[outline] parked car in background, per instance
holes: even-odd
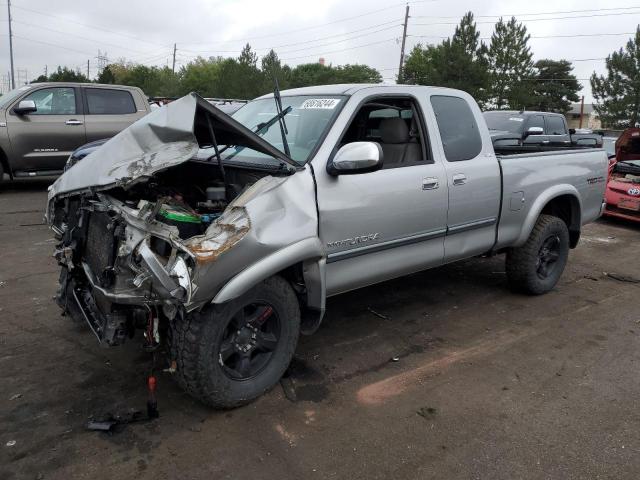
[[[89,142],[114,136],[150,111],[149,103],[141,89],[127,86],[64,82],[27,84],[0,97],[0,181],[5,173],[11,178],[61,174],[70,154],[78,147]]]
[[[194,397],[215,407],[233,407],[252,401],[278,382],[294,354],[299,334],[313,334],[319,327],[328,297],[415,272],[475,256],[505,253],[507,278],[515,291],[543,295],[557,285],[571,250],[578,245],[582,226],[601,216],[608,162],[604,150],[584,149],[496,156],[478,104],[467,93],[452,89],[402,85],[327,85],[290,90],[257,98],[230,117],[194,93],[153,112],[72,167],[51,186],[46,216],[57,240],[55,255],[61,268],[57,302],[72,317],[88,323],[102,344],[118,345],[142,328],[147,348],[153,351],[165,342],[179,383]]]
[[[624,131],[615,144],[615,155],[610,166],[606,192],[606,207],[604,211],[604,215],[640,222],[640,128],[631,128]]]
[[[539,151],[578,148],[602,148],[602,135],[590,133],[577,133],[575,129],[569,129],[565,117],[556,113],[531,111],[488,111],[483,114],[490,132],[494,147],[497,152],[511,153],[531,151]]]

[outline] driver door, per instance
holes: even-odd
[[[13,152],[12,170],[17,171],[31,172],[40,171],[55,171],[62,170],[67,159],[73,150],[86,143],[84,116],[82,112],[79,89],[74,87],[44,87],[29,93],[15,102],[7,113],[7,126]],[[16,114],[13,110],[22,100],[33,100],[36,105],[37,111],[21,115]]]
[[[333,295],[435,266],[443,262],[448,200],[446,174],[441,163],[436,163],[430,153],[426,127],[417,99],[405,96],[373,97],[363,102],[361,109],[371,109],[363,115],[356,112],[345,132],[359,131],[350,141],[374,141],[380,145],[383,152],[383,169],[374,172],[332,176],[324,169],[315,172],[318,184],[319,235],[327,251],[326,280],[327,295]],[[388,136],[385,132],[385,123],[400,129]],[[345,144],[345,133],[339,141],[337,148]],[[399,118],[407,122],[408,129],[404,129]],[[390,122],[387,116],[396,118]]]

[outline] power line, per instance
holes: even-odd
[[[383,30],[394,28],[399,25],[400,19],[398,19],[371,26],[339,34],[335,34],[306,41],[261,48],[254,48],[254,50],[264,50],[266,51],[272,49],[285,48],[291,46],[296,46],[303,45],[337,37],[344,36],[363,31],[387,25],[393,23],[395,24]],[[206,53],[210,50],[199,50],[181,49],[184,51],[196,53]],[[236,51],[217,51],[220,53],[233,53]],[[363,36],[377,32],[369,32],[360,36]]]
[[[547,12],[507,14],[481,15],[474,15],[474,18],[485,18],[514,17],[533,16],[548,15],[563,14],[580,13],[599,12],[621,10],[630,10],[640,8],[640,4],[639,6],[615,7],[609,8],[593,9],[579,10],[557,11]],[[463,17],[463,15],[453,16],[414,16],[411,18],[426,18],[449,19],[458,19]]]
[[[12,20],[16,23],[33,27],[40,29],[47,30],[52,32],[74,37],[84,40],[105,45],[111,46],[135,53],[139,54],[143,54],[143,52],[129,49],[120,45],[112,44],[101,40],[97,40],[67,32],[62,31],[47,27],[30,23],[17,20]]]
[[[572,38],[589,37],[612,36],[635,35],[636,32],[621,32],[619,33],[605,33],[583,34],[557,35],[531,36],[530,39],[538,39],[561,38]],[[419,35],[408,35],[409,37],[420,38],[429,38],[444,39],[451,38],[448,36],[441,36]],[[490,40],[492,37],[479,37],[479,39],[484,40]]]
[[[286,58],[280,59],[283,61],[288,61],[307,58],[316,57],[320,55],[324,55],[333,53],[337,53],[354,49],[363,48],[369,46],[371,46],[389,42],[392,41],[396,41],[396,37],[390,38],[376,42],[369,43],[337,50],[329,51],[323,51],[316,53],[303,56]]]
[[[76,21],[72,20],[60,15],[51,14],[50,12],[43,12],[25,7],[19,6],[14,6],[14,8],[35,13],[49,18],[53,17],[61,20],[66,22],[76,24],[88,28],[100,30],[109,33],[113,34],[118,35],[139,41],[151,44],[160,46],[167,47],[167,45],[160,44],[143,39],[142,38],[126,34],[115,31],[98,26]]]
[[[93,53],[89,53],[85,51],[79,50],[48,42],[41,41],[32,39],[25,37],[19,36],[14,34],[13,37],[28,41],[30,42],[42,44],[66,50],[71,51],[85,55],[93,55]]]
[[[364,37],[370,35],[389,30],[401,26],[401,24],[396,24],[391,26],[370,32],[363,34],[358,35],[323,44],[307,46],[307,47],[290,50],[282,51],[278,51],[277,53],[286,55],[292,53],[309,50],[307,49],[312,48],[319,48],[339,44],[348,41]],[[207,52],[210,53],[237,53],[237,51],[215,51],[213,52]],[[270,47],[272,48],[256,49],[266,51],[271,49],[281,48],[279,47]],[[183,50],[189,52],[194,52],[189,50]]]
[[[556,20],[563,20],[583,18],[604,17],[608,16],[631,15],[636,15],[640,14],[640,12],[621,12],[619,13],[591,14],[589,15],[581,15],[558,17],[538,18],[530,19],[526,19],[522,20],[522,23]],[[430,23],[416,23],[412,26],[424,26],[447,25],[458,25],[460,22],[434,22]],[[496,21],[481,21],[479,22],[474,22],[477,24],[494,24]]]
[[[309,27],[302,28],[278,33],[259,36],[250,37],[242,39],[234,39],[223,42],[219,42],[216,44],[224,44],[242,42],[248,42],[249,40],[253,40],[276,37],[286,35],[293,33],[306,32],[310,30],[315,30],[326,26],[348,21],[355,19],[360,18],[396,8],[400,6],[405,6],[407,2],[403,2],[397,3],[390,6],[375,10],[353,16],[339,19]],[[433,3],[441,0],[424,0],[409,2],[411,4],[426,3]],[[199,43],[194,43],[184,42],[188,45],[196,45]]]

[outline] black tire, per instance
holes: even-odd
[[[512,248],[507,251],[506,260],[506,272],[510,287],[517,292],[533,295],[538,295],[546,293],[554,288],[563,272],[568,258],[569,248],[569,233],[566,225],[560,218],[542,214],[538,219],[527,241],[522,247]]]
[[[249,403],[276,385],[288,367],[297,346],[300,327],[300,310],[298,300],[291,286],[283,278],[275,276],[266,280],[238,299],[226,304],[176,318],[171,324],[171,354],[177,365],[176,375],[179,383],[190,395],[207,405],[217,408],[232,408]],[[269,353],[256,338],[255,333],[272,347]],[[249,355],[249,374],[241,373],[246,365],[245,359]],[[271,308],[270,313],[261,324],[256,323],[268,313]],[[246,325],[240,326],[247,319]],[[226,357],[223,361],[223,350]]]

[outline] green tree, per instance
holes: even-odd
[[[495,26],[495,30],[492,36],[489,48],[490,87],[489,98],[490,105],[497,109],[511,108],[516,109],[523,109],[534,102],[531,87],[531,80],[534,74],[532,55],[528,42],[530,37],[525,26],[512,17],[506,24],[501,17]]]
[[[111,69],[109,65],[108,65],[103,68],[103,69],[99,74],[97,80],[98,83],[107,84],[114,84],[115,82],[115,76]]]
[[[331,67],[318,63],[299,64],[292,69],[290,86],[294,88],[303,87],[313,85],[324,85],[334,83],[333,70]]]
[[[263,89],[264,93],[272,91],[274,87],[274,78],[277,78],[280,89],[285,89],[289,87],[291,74],[291,68],[286,65],[283,66],[276,52],[272,48],[268,54],[262,57],[261,62],[261,69],[263,77]]]
[[[535,109],[541,111],[555,112],[564,114],[570,110],[571,106],[571,102],[577,102],[579,99],[577,93],[582,87],[575,76],[571,73],[573,68],[571,62],[564,60],[557,61],[548,59],[544,59],[536,62],[534,66],[536,71],[536,76],[532,85],[532,91],[536,102]]]
[[[86,76],[79,72],[73,70],[66,67],[62,67],[58,66],[57,70],[53,72],[49,75],[49,81],[54,82],[82,82],[86,83],[90,81]]]
[[[640,122],[640,26],[638,26],[634,37],[628,41],[625,48],[621,48],[607,57],[606,61],[607,75],[598,75],[594,72],[591,77],[592,93],[596,101],[595,109],[604,124],[621,128],[632,127]]]
[[[217,90],[220,73],[220,65],[223,60],[221,57],[211,57],[207,59],[199,57],[189,63],[181,69],[181,76],[180,93],[183,95],[193,91],[205,97],[213,97],[218,96]]]
[[[467,12],[457,27],[452,38],[444,40],[441,44],[424,46],[419,44],[414,47],[408,56],[403,69],[403,79],[398,79],[406,83],[441,86],[460,89],[469,93],[482,104],[487,98],[489,76],[488,71],[487,47],[479,40],[480,34],[476,27],[472,12]]]
[[[178,74],[173,73],[168,67],[164,67],[148,66],[121,61],[109,65],[102,71],[97,80],[102,83],[112,83],[140,87],[147,96],[177,96],[181,93]]]
[[[382,77],[379,71],[366,65],[356,64],[346,64],[346,65],[334,67],[328,67],[334,69],[334,76],[337,83],[378,83],[382,82]]]

